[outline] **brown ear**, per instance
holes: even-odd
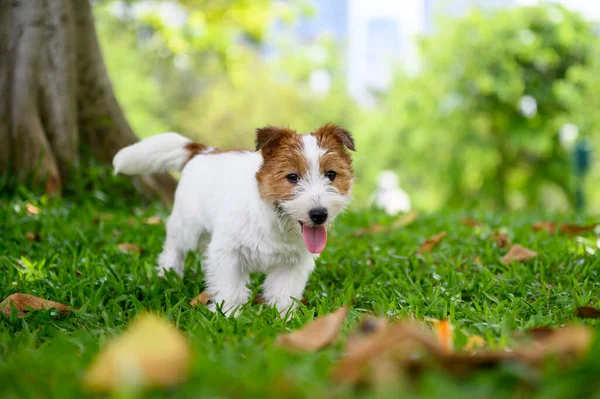
[[[339,143],[343,145],[347,148],[352,151],[356,151],[354,141],[350,132],[334,124],[328,123],[320,127],[315,131],[314,136],[320,141],[324,140],[327,138],[333,138]]]
[[[277,127],[273,126],[265,126],[267,127],[256,129],[256,151],[262,150],[264,153],[268,153],[275,147],[279,144],[282,138],[287,137],[294,136],[296,133],[292,130],[288,128]]]

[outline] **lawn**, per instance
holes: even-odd
[[[304,302],[294,319],[286,323],[278,317],[276,311],[261,304],[248,304],[238,319],[229,319],[200,307],[194,308],[188,303],[204,289],[197,255],[188,257],[184,280],[171,276],[165,280],[157,278],[153,267],[164,237],[164,223],[148,224],[143,222],[154,215],[165,219],[169,213],[158,204],[145,204],[135,199],[93,190],[76,198],[51,201],[23,192],[17,197],[0,199],[0,300],[18,291],[67,304],[77,309],[64,316],[51,311],[32,312],[23,318],[0,316],[0,398],[54,397],[65,398],[86,396],[80,385],[80,376],[106,342],[122,331],[133,317],[150,309],[164,316],[179,328],[190,341],[194,357],[192,376],[184,385],[167,392],[153,391],[151,397],[316,397],[386,397],[386,392],[375,392],[367,388],[353,389],[333,384],[327,375],[332,365],[342,354],[345,337],[364,315],[448,319],[455,325],[457,346],[464,345],[467,336],[480,334],[491,348],[505,348],[517,332],[539,326],[557,327],[567,323],[597,324],[594,320],[580,320],[573,316],[578,305],[600,306],[600,258],[594,233],[574,237],[533,231],[531,225],[536,221],[561,218],[535,214],[470,213],[462,211],[420,216],[410,225],[387,232],[353,236],[358,229],[378,224],[389,225],[393,220],[376,212],[348,213],[339,219],[306,289]],[[600,397],[600,347],[595,343],[588,357],[565,371],[551,363],[540,374],[521,366],[507,366],[459,380],[432,370],[400,394],[406,397],[596,397]],[[313,354],[290,353],[273,345],[278,334],[299,328],[316,317],[336,310],[343,304],[350,308],[339,343]],[[539,252],[534,260],[506,265],[500,259],[508,251],[490,237],[497,231],[505,232],[511,241]],[[429,254],[415,254],[426,238],[445,230],[448,234]],[[119,243],[133,243],[142,249],[141,253],[121,253]],[[466,216],[485,222],[483,228],[460,224]],[[261,276],[253,277],[252,290],[257,294]],[[37,215],[27,210],[27,203],[40,208]],[[564,220],[582,223],[594,221],[572,217]],[[388,392],[388,397],[397,397],[399,392]]]

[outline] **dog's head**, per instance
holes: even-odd
[[[353,179],[352,161],[348,149],[354,151],[354,142],[349,132],[333,124],[326,124],[309,134],[297,134],[294,130],[270,126],[257,130],[256,148],[262,152],[264,161],[256,176],[260,194],[263,200],[275,207],[281,217],[295,224],[302,235],[307,249],[313,253],[321,253],[325,246],[327,235],[326,230],[335,218],[350,202]]]

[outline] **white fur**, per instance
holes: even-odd
[[[283,203],[283,214],[279,214],[272,205],[261,200],[255,175],[264,161],[260,152],[228,152],[211,155],[196,155],[184,167],[176,193],[174,207],[167,223],[167,235],[163,250],[158,260],[160,271],[172,269],[182,277],[186,253],[199,248],[204,258],[202,264],[208,293],[226,314],[230,314],[248,301],[250,292],[247,286],[250,272],[257,271],[267,273],[262,292],[266,303],[277,307],[282,316],[295,307],[294,299],[301,299],[308,278],[315,266],[315,257],[304,246],[299,221],[308,221],[308,212],[316,205],[328,207],[331,220],[341,211],[349,199],[336,192],[327,179],[320,175],[318,161],[325,153],[311,136],[304,136],[305,154],[311,163],[310,178],[299,183],[295,199]],[[172,145],[177,138],[170,135],[164,138],[157,136],[145,140],[135,146],[125,148],[115,158],[115,168],[124,173],[136,172],[141,169],[129,166],[141,161],[149,171],[163,171],[169,167],[181,165],[189,156]],[[164,152],[153,143],[162,143]],[[152,156],[162,160],[146,160]],[[180,139],[180,147],[187,143]]]
[[[180,171],[183,167],[189,153],[185,149],[185,145],[192,141],[176,133],[166,133],[153,136],[140,142],[121,149],[116,155],[113,160],[114,174],[121,173],[131,175],[144,175],[167,171]]]

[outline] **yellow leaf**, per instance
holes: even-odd
[[[190,348],[185,338],[177,329],[161,318],[149,314],[140,317],[133,322],[126,332],[110,341],[100,353],[88,369],[84,377],[83,383],[86,388],[95,392],[125,392],[136,391],[150,387],[168,388],[181,383],[187,379],[191,362]]]

